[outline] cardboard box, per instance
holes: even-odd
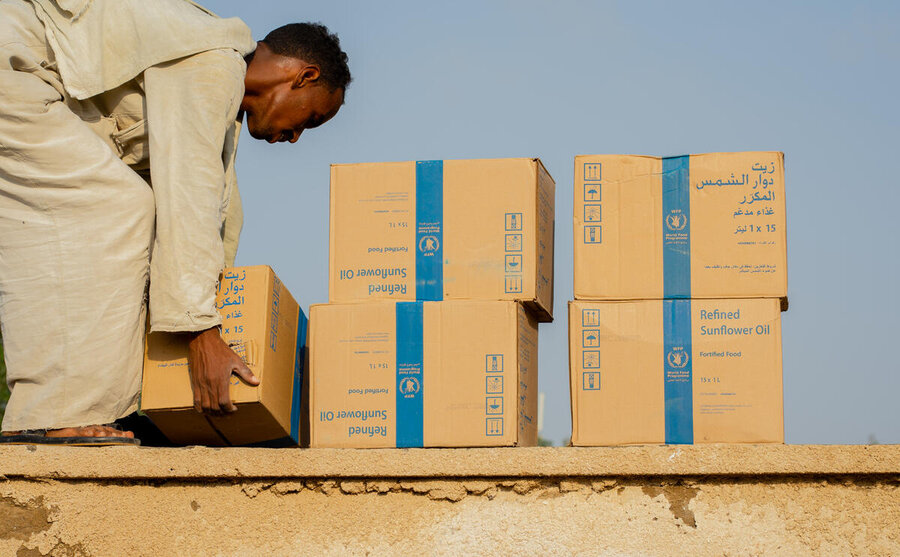
[[[537,445],[537,322],[533,315],[515,302],[479,301],[448,301],[444,302],[386,302],[316,305],[310,308],[310,366],[311,446],[368,448],[385,447],[455,447]]]
[[[786,310],[787,274],[783,153],[777,152],[746,152],[742,153],[717,153],[665,158],[628,155],[596,155],[575,157],[574,251],[575,271],[574,294],[576,299],[739,298],[768,297],[783,298]]]
[[[301,396],[306,354],[305,347],[307,320],[302,310],[269,266],[226,268],[219,286],[217,306],[223,319],[222,337],[244,360],[260,381],[259,387],[250,386],[233,375],[229,392],[239,411],[226,416],[208,416],[194,411],[188,364],[188,344],[185,334],[149,333],[146,343],[141,408],[172,442],[179,444],[242,445],[273,441],[295,445],[301,443]]]
[[[580,446],[639,444],[741,443],[784,442],[780,312],[778,299],[764,299],[648,300],[617,302],[571,302],[569,306],[570,370],[573,428],[572,445]]]
[[[379,300],[410,300],[433,301],[458,299],[523,301],[542,321],[552,321],[553,299],[553,262],[555,183],[538,159],[498,159],[490,160],[460,160],[331,165],[330,266],[330,302],[339,303]]]

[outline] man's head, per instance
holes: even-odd
[[[334,116],[344,102],[344,93],[351,80],[346,54],[341,50],[339,39],[321,24],[295,23],[274,30],[258,43],[257,50],[249,57],[245,85],[245,93],[241,108],[245,113],[249,132],[255,139],[264,139],[272,143],[279,141],[295,142],[304,130],[317,127]]]

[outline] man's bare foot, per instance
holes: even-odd
[[[93,425],[89,426],[65,428],[48,430],[46,434],[47,437],[117,437],[134,438],[134,434],[129,431],[122,431],[108,426],[98,425]]]
[[[134,434],[129,431],[124,431],[118,430],[112,427],[100,425],[94,425],[90,426],[75,427],[47,430],[46,437],[115,437],[134,438]],[[23,433],[19,431],[8,431],[1,434],[4,436],[11,436]]]

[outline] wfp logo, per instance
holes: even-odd
[[[418,250],[426,254],[435,252],[439,247],[439,240],[434,236],[432,235],[422,236],[418,244]]]
[[[688,364],[689,356],[687,352],[680,348],[674,348],[667,355],[667,361],[671,367],[679,369],[684,368]]]
[[[669,230],[677,232],[681,231],[685,228],[687,223],[687,219],[685,215],[681,213],[676,213],[674,212],[669,214],[666,218],[666,225]]]
[[[413,395],[419,392],[420,388],[420,383],[416,378],[412,377],[407,377],[402,380],[399,387],[400,393],[404,395]]]

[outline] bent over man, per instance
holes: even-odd
[[[133,435],[109,425],[138,409],[148,293],[150,330],[188,333],[195,407],[206,412],[235,411],[227,390],[232,372],[253,385],[259,381],[220,338],[215,304],[216,284],[221,269],[233,263],[243,216],[233,167],[242,114],[256,139],[296,142],[302,132],[330,120],[341,107],[351,77],[337,37],[318,24],[291,24],[275,30],[257,44],[239,19],[220,19],[188,0],[0,0],[0,317],[11,395],[3,422],[0,442],[131,443]]]

